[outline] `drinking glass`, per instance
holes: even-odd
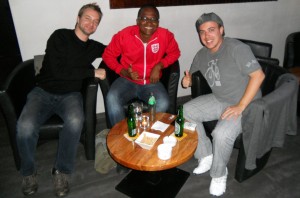
[[[141,129],[142,127],[145,131],[148,127],[149,128],[150,125],[149,116],[143,115],[142,117],[141,124]]]
[[[133,104],[132,102],[133,108],[135,119],[136,121],[140,121],[142,119],[141,115],[142,117],[143,107],[143,103],[141,102],[134,102]]]

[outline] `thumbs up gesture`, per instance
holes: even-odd
[[[185,75],[182,80],[182,86],[185,88],[187,88],[191,86],[192,84],[192,78],[191,73],[190,75],[188,70],[186,70],[185,73]]]
[[[139,81],[144,80],[139,78],[139,74],[135,71],[132,70],[132,65],[130,64],[127,71],[128,71],[128,75],[131,79]]]

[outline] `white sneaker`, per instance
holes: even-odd
[[[210,170],[212,164],[213,156],[212,154],[199,160],[199,164],[198,167],[193,170],[193,173],[196,174],[201,174],[206,172]]]
[[[227,168],[226,167],[226,172],[224,176],[217,178],[212,178],[210,186],[210,194],[216,196],[221,196],[224,192],[225,194],[226,188],[226,184],[228,172]]]

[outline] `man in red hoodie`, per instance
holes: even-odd
[[[164,28],[159,27],[159,11],[154,5],[144,5],[139,10],[135,25],[127,27],[114,35],[110,43],[107,47],[102,57],[108,67],[121,76],[112,85],[106,99],[107,103],[108,117],[112,126],[121,120],[125,118],[125,113],[122,106],[135,97],[147,102],[151,92],[153,93],[156,99],[156,104],[157,112],[164,112],[168,109],[169,103],[168,94],[162,83],[159,81],[161,76],[161,70],[167,67],[176,61],[180,55],[180,51],[177,43],[174,37],[173,33]],[[117,58],[121,56],[120,62]]]

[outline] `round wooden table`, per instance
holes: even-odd
[[[161,135],[154,145],[151,150],[147,150],[142,148],[137,144],[133,141],[131,142],[123,136],[127,131],[127,127],[126,118],[113,127],[110,131],[107,137],[107,145],[110,153],[113,159],[117,162],[129,168],[137,170],[146,171],[156,171],[169,169],[178,166],[182,164],[188,160],[192,157],[196,149],[198,140],[197,137],[197,133],[185,130],[187,136],[176,144],[173,148],[172,152],[172,156],[170,160],[160,160],[157,155],[157,146],[163,143],[163,137],[171,135],[174,131],[174,126],[170,125],[165,132],[156,131],[151,129],[147,129],[147,131],[153,133]],[[166,113],[157,113],[157,120],[169,124],[175,120],[175,116],[172,120],[168,119],[173,115]]]
[[[145,131],[161,135],[159,138],[150,150],[143,149],[137,144],[125,138],[124,135],[127,131],[127,123],[125,119],[115,125],[110,131],[107,137],[107,146],[111,156],[116,162],[133,170],[117,185],[116,189],[126,194],[131,197],[138,197],[148,195],[148,197],[175,197],[189,176],[188,172],[175,168],[184,163],[192,157],[196,149],[198,140],[197,132],[193,131],[183,130],[188,136],[177,142],[176,146],[173,147],[171,160],[160,160],[157,155],[157,146],[163,143],[163,137],[171,135],[174,131],[174,125],[170,124],[175,121],[176,115],[171,119],[172,114],[164,113],[157,113],[156,119],[162,122],[171,125],[164,132],[153,130],[149,128]]]

